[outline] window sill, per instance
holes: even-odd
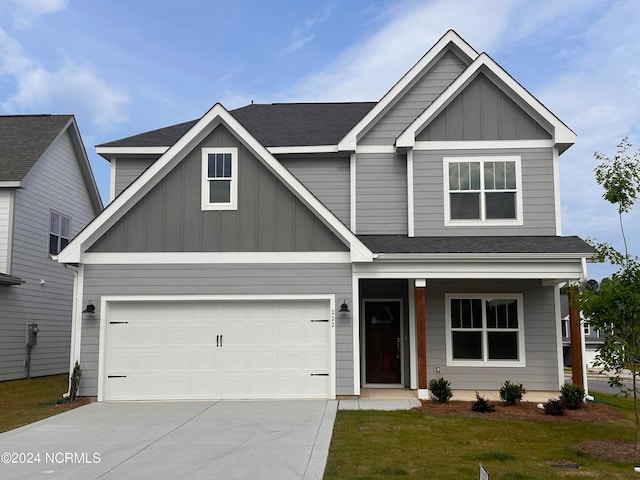
[[[516,226],[523,226],[523,220],[457,220],[444,221],[444,227],[493,227]]]
[[[452,360],[448,360],[446,364],[447,367],[479,367],[502,368],[519,368],[526,367],[526,363],[524,360],[514,361],[500,361],[496,360],[490,361],[482,361],[462,360],[456,361]]]

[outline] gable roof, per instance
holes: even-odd
[[[0,115],[0,187],[18,188],[38,161],[54,142],[65,132],[69,133],[73,149],[95,213],[101,212],[103,205],[74,115],[65,115],[39,114],[37,115]]]
[[[375,106],[376,102],[344,102],[342,103],[294,103],[252,104],[229,111],[256,140],[266,147],[334,145],[368,112]],[[131,147],[170,147],[199,121],[193,120],[98,145],[99,154],[110,148]]]
[[[20,182],[55,139],[72,119],[72,115],[1,115],[0,120],[0,182]]]
[[[352,261],[371,261],[373,257],[368,248],[321,202],[298,180],[229,112],[218,102],[204,115],[157,160],[146,170],[92,222],[70,242],[58,256],[60,263],[79,263],[87,249],[121,218],[156,185],[190,152],[210,133],[219,125],[223,125],[234,135],[281,181],[336,234],[349,244]]]
[[[576,134],[554,114],[549,110],[491,58],[487,53],[482,53],[474,61],[439,97],[400,134],[396,140],[396,148],[413,148],[415,144],[415,138],[426,125],[444,110],[444,108],[476,78],[478,74],[483,73],[495,83],[514,101],[544,126],[548,127],[553,134],[553,139],[561,153],[575,143]]]
[[[436,43],[377,103],[341,140],[338,145],[340,150],[355,151],[358,136],[372,126],[402,95],[442,53],[449,49],[455,50],[461,57],[465,57],[470,62],[477,57],[478,52],[472,47],[453,30],[448,30]]]

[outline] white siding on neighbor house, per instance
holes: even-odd
[[[13,189],[0,189],[0,273],[10,274],[10,268],[11,234],[11,229],[13,209]]]
[[[335,295],[337,306],[345,301],[352,306],[351,264],[317,264],[285,265],[277,264],[213,265],[199,264],[177,265],[85,265],[84,276],[83,306],[90,300],[96,307],[96,315],[83,315],[80,362],[83,372],[80,388],[80,395],[96,396],[98,386],[98,365],[100,322],[100,302],[102,296],[125,295],[316,295],[324,294]],[[352,319],[338,319],[336,323],[336,394],[341,395],[353,395],[353,336]]]
[[[428,280],[426,301],[427,371],[428,380],[439,377],[443,377],[450,382],[453,389],[479,390],[498,390],[506,380],[523,384],[527,390],[558,390],[560,383],[558,376],[558,354],[556,332],[556,323],[560,318],[560,313],[555,311],[554,286],[544,287],[539,280],[518,281],[508,280],[475,281],[471,280]],[[523,293],[526,367],[462,366],[446,366],[446,337],[445,294]],[[440,373],[436,373],[436,367],[440,367]]]
[[[407,215],[407,171],[406,156],[402,155],[371,153],[356,153],[356,233],[361,234],[407,234],[408,230]]]
[[[556,235],[556,218],[553,157],[552,148],[500,149],[496,150],[463,150],[415,151],[413,159],[414,183],[414,214],[415,236],[518,235]],[[505,156],[521,156],[522,176],[523,224],[512,226],[445,226],[443,163],[444,157]]]
[[[156,157],[151,158],[117,158],[115,166],[115,182],[114,191],[116,197],[144,172],[149,166],[155,162]]]
[[[294,176],[335,214],[346,226],[350,226],[350,174],[349,157],[306,157],[300,158],[284,157],[279,159],[282,164],[292,172]]]
[[[434,65],[419,78],[415,82],[409,89],[357,142],[361,145],[393,145],[397,136],[423,112],[462,72],[466,68],[466,64],[455,54],[451,51],[447,51]]]
[[[24,362],[26,357],[25,338],[26,323],[31,322],[39,323],[38,344],[32,349],[31,376],[37,376],[68,372],[69,362],[73,273],[48,256],[49,214],[52,209],[71,218],[71,236],[76,235],[94,216],[89,196],[78,163],[74,160],[75,154],[69,134],[65,132],[43,155],[24,180],[24,188],[16,190],[14,220],[12,274],[26,281],[25,284],[0,288],[0,381],[26,377]]]

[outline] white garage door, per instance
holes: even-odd
[[[105,339],[103,400],[216,399],[287,398],[326,398],[330,396],[330,340],[329,303],[325,301],[232,301],[173,302],[109,302]]]

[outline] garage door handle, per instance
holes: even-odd
[[[311,376],[329,376],[329,374],[327,373],[312,373]]]
[[[223,345],[222,340],[223,342],[223,335],[217,335],[216,346],[218,347],[222,347]]]
[[[128,376],[124,375],[108,375],[107,379],[108,378],[125,378]]]

